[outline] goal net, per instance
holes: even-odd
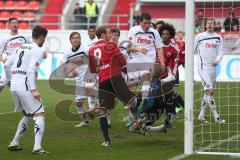
[[[203,95],[203,90],[201,80],[198,73],[196,65],[196,55],[194,55],[194,69],[193,106],[193,145],[192,143],[193,152],[201,154],[235,155],[240,156],[240,82],[240,34],[239,29],[240,5],[240,1],[233,1],[222,0],[220,1],[195,1],[194,4],[195,11],[194,12],[194,35],[200,32],[204,32],[205,30],[206,18],[214,18],[216,22],[215,27],[216,32],[220,34],[224,41],[224,55],[222,61],[218,65],[216,70],[217,80],[215,85],[213,98],[214,98],[218,113],[223,120],[227,121],[224,123],[216,123],[210,107],[207,108],[205,115],[208,123],[202,123],[198,118],[200,112]]]

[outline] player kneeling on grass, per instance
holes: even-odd
[[[98,73],[99,81],[99,96],[100,107],[95,110],[95,111],[99,116],[100,127],[102,131],[104,137],[104,141],[101,146],[110,146],[110,139],[108,131],[109,126],[107,120],[107,110],[113,109],[115,104],[115,97],[121,100],[124,104],[129,106],[131,112],[137,121],[138,115],[138,110],[136,104],[136,95],[129,90],[126,84],[124,79],[121,74],[123,66],[126,65],[126,61],[124,57],[120,51],[116,43],[110,42],[111,36],[111,29],[105,26],[102,26],[97,29],[97,37],[100,39],[89,49],[89,66],[91,73]]]
[[[50,153],[42,149],[41,144],[42,138],[44,133],[45,123],[44,110],[42,102],[41,97],[36,88],[37,70],[40,64],[40,60],[44,54],[41,48],[43,45],[48,32],[46,29],[40,26],[36,26],[32,32],[33,43],[24,44],[16,50],[16,52],[11,55],[8,59],[4,65],[6,76],[10,86],[10,88],[16,107],[22,110],[24,114],[23,118],[20,121],[15,135],[13,139],[8,148],[11,151],[19,151],[23,149],[19,145],[20,139],[26,130],[28,125],[31,120],[35,121],[34,129],[35,133],[35,141],[32,153],[35,154],[45,154]]]

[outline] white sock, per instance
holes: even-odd
[[[16,146],[20,144],[19,143],[20,139],[26,130],[28,126],[29,122],[33,119],[31,117],[23,116],[23,117],[20,121],[18,125],[18,127],[15,135],[10,145],[12,146]]]
[[[201,109],[199,116],[202,117],[206,116],[205,115],[206,110],[208,106],[208,102],[207,97],[205,94],[202,100]]]
[[[149,94],[150,85],[150,81],[144,81],[141,89],[142,96],[142,100],[148,99],[147,98]]]
[[[41,143],[44,132],[45,124],[44,117],[40,116],[34,118],[35,120],[34,132],[35,134],[35,141],[33,150],[36,150],[41,149]]]
[[[211,97],[213,96],[207,96],[208,101],[208,105],[210,106],[212,114],[213,114],[215,121],[219,116],[217,112],[215,102],[213,98]]]
[[[164,129],[164,125],[159,125],[161,126],[152,127],[154,126],[148,126],[148,131],[155,132],[160,132]]]
[[[99,102],[98,104],[98,98],[90,97],[88,97],[88,101],[89,109],[93,109],[98,106]]]
[[[85,108],[83,104],[83,102],[77,102],[77,110],[79,114],[82,119],[85,118],[82,116],[84,116],[86,112]]]

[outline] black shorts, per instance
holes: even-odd
[[[130,91],[126,84],[126,83],[122,75],[117,75],[99,84],[99,97],[100,107],[103,107],[107,109],[113,109],[115,104],[115,97],[116,97],[120,100],[126,105],[127,104],[133,99],[137,96],[136,95]]]

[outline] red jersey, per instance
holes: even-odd
[[[89,64],[90,72],[93,73],[98,73],[99,83],[101,83],[109,79],[114,76],[121,74],[122,68],[125,64],[126,66],[126,61],[124,57],[120,51],[116,43],[112,42],[110,42],[101,39],[93,44],[93,45],[89,50]]]
[[[180,51],[179,54],[179,58],[178,56],[179,59],[179,63],[184,63],[185,61],[185,41],[177,41],[178,46],[179,46]]]
[[[170,44],[168,45],[164,45],[163,48],[165,62],[165,66],[171,70],[174,75],[175,77],[178,71],[178,59],[179,51],[180,51],[177,44],[176,43],[174,44],[170,42]],[[166,70],[161,74],[161,78],[164,78],[168,76],[168,70]]]

